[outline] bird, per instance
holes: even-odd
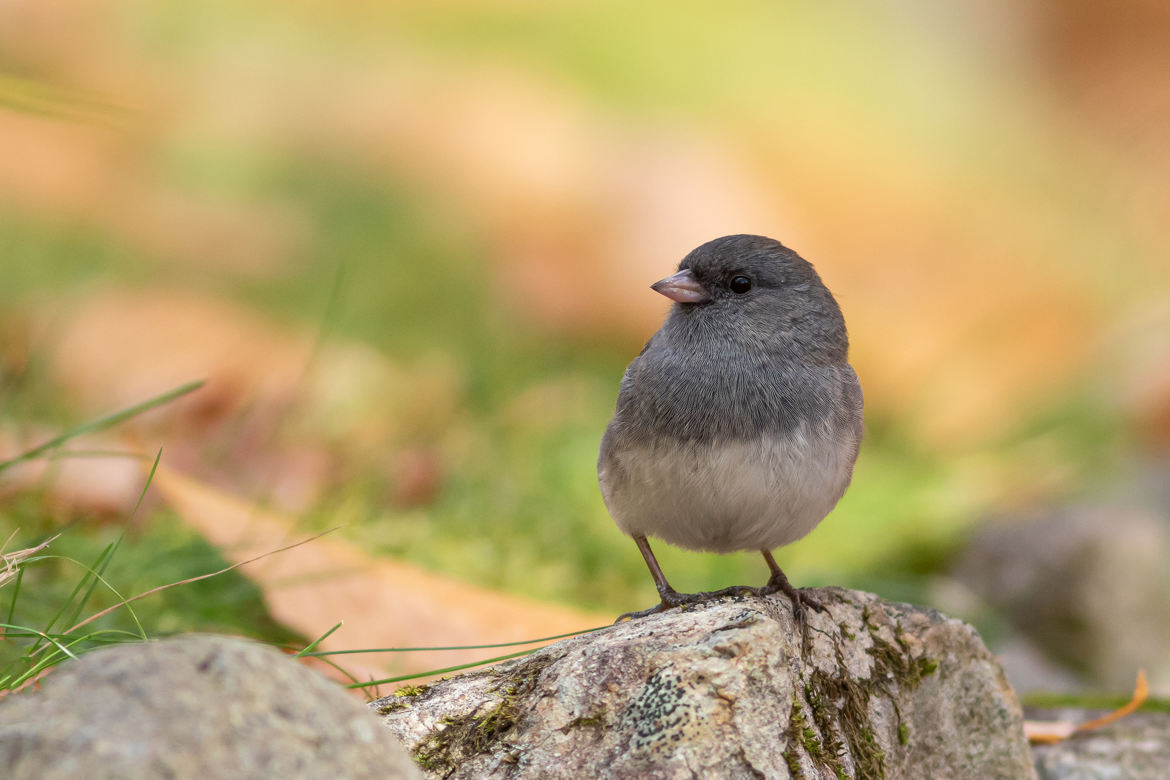
[[[662,600],[655,607],[622,615],[618,621],[641,617],[712,597],[748,591],[761,595],[784,592],[798,622],[804,623],[807,608],[826,611],[818,599],[793,587],[775,560],[772,550],[799,540],[813,530],[837,504],[851,481],[863,433],[863,396],[859,379],[848,358],[849,340],[841,309],[811,264],[775,238],[740,234],[713,239],[685,255],[676,272],[650,286],[673,302],[663,324],[631,362],[621,380],[614,416],[601,439],[597,474],[604,504],[619,529],[636,542]],[[680,594],[668,583],[648,542],[651,537],[681,548],[718,553],[759,551],[771,570],[763,587],[734,586],[712,593]]]

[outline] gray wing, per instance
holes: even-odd
[[[835,427],[847,437],[851,438],[854,444],[852,458],[856,460],[864,430],[863,408],[864,404],[863,393],[859,380],[852,366],[846,363],[840,383],[841,392],[834,400],[833,418]]]
[[[603,497],[607,495],[609,486],[612,482],[615,464],[612,456],[622,437],[624,426],[623,413],[629,408],[629,401],[633,392],[640,361],[652,342],[652,338],[644,346],[641,352],[629,364],[621,379],[615,413],[601,439],[597,469]]]

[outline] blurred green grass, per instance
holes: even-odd
[[[0,304],[66,295],[94,284],[176,284],[227,296],[293,325],[321,329],[324,338],[358,339],[374,345],[397,361],[439,353],[450,356],[458,367],[466,411],[437,444],[451,459],[449,473],[431,505],[397,510],[386,503],[385,474],[374,456],[304,519],[315,529],[350,522],[344,533],[370,551],[398,556],[469,581],[553,601],[617,611],[653,601],[654,590],[634,545],[617,531],[604,510],[594,476],[597,445],[612,410],[621,373],[630,357],[621,346],[535,332],[494,292],[473,237],[451,226],[452,216],[407,187],[293,161],[271,166],[247,187],[260,197],[292,198],[310,216],[316,237],[284,273],[255,280],[231,278],[139,257],[91,228],[0,218],[0,243],[14,247],[23,262],[6,269]],[[981,487],[964,486],[962,472],[899,441],[895,428],[877,420],[864,444],[854,483],[839,507],[809,538],[779,552],[778,559],[798,584],[886,585],[906,598],[923,598],[922,572],[901,571],[909,539],[922,559],[940,565],[984,506]],[[675,550],[657,545],[662,563],[677,588],[707,589],[766,580],[766,568],[756,555],[715,556]],[[43,376],[33,370],[20,388],[8,388],[2,414],[10,420],[77,421]],[[147,532],[128,557],[150,561],[149,571],[164,581],[190,576],[195,569],[163,548],[177,544],[170,515],[151,517]],[[562,390],[564,403],[540,404],[529,413],[517,398],[546,384]],[[72,545],[100,545],[107,532],[77,523],[66,536]],[[1106,426],[1087,426],[1082,451],[1090,453],[1112,434]],[[0,530],[25,525],[30,515],[0,508]],[[171,600],[172,608],[187,610],[198,605]],[[204,549],[195,560],[210,562]]]
[[[61,535],[37,557],[42,559],[24,566],[19,586],[10,581],[0,592],[5,622],[44,631],[63,608],[78,609],[82,619],[156,586],[208,573],[228,566],[218,551],[165,510],[157,511],[147,524],[129,529],[102,575],[105,581],[118,590],[117,594],[99,583],[84,604],[74,590],[108,546],[118,541],[124,526],[81,516],[62,526],[46,521],[42,497],[32,491],[5,503],[0,518],[0,529],[19,528],[5,552],[31,546],[56,533]],[[93,648],[99,633],[121,631],[129,638],[142,627],[152,639],[183,632],[200,631],[259,637],[275,643],[304,644],[303,639],[269,618],[259,589],[236,570],[218,576],[166,590],[111,612],[90,625],[85,633],[94,637],[70,647],[77,654]],[[12,671],[23,659],[27,641],[0,641],[0,670]],[[62,631],[70,627],[58,620],[52,630]]]

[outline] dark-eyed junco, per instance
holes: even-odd
[[[791,586],[770,551],[804,537],[833,509],[850,482],[862,435],[862,391],[848,359],[848,336],[840,308],[811,265],[780,242],[762,236],[736,235],[716,239],[695,249],[680,262],[679,271],[651,287],[675,302],[665,321],[624,373],[614,416],[602,439],[598,466],[599,480],[606,506],[620,529],[635,540],[654,578],[662,603],[633,617],[669,609],[713,594],[678,594],[666,580],[646,540],[650,535],[683,548],[723,553],[744,550],[761,551],[772,573],[765,587],[748,589],[761,594],[782,591],[791,598],[797,618],[803,618],[803,604],[823,610],[823,606]],[[718,593],[745,591],[739,586]]]

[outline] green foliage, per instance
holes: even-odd
[[[347,522],[346,535],[372,552],[396,555],[477,583],[556,601],[617,611],[652,603],[657,596],[634,545],[616,530],[603,508],[595,477],[596,448],[616,397],[618,379],[631,354],[611,345],[544,336],[525,326],[484,272],[475,238],[451,225],[456,216],[404,185],[273,156],[231,175],[216,172],[239,157],[198,150],[177,151],[163,162],[178,177],[225,196],[292,200],[307,212],[315,236],[285,271],[255,283],[180,267],[164,269],[130,253],[114,239],[80,227],[62,231],[52,225],[0,217],[0,244],[13,247],[26,261],[5,270],[0,299],[15,303],[111,280],[139,281],[150,275],[157,282],[212,289],[300,327],[316,327],[324,338],[356,339],[375,345],[399,364],[441,353],[454,362],[462,410],[450,428],[423,442],[438,449],[446,464],[444,479],[432,503],[404,510],[387,505],[384,466],[377,452],[360,453],[355,471],[306,518],[319,529]],[[852,486],[835,512],[806,539],[778,553],[780,562],[798,585],[847,584],[862,587],[888,586],[897,598],[921,599],[922,576],[943,567],[984,498],[964,489],[961,472],[898,443],[877,420],[876,433],[865,443]],[[656,552],[675,586],[685,590],[717,589],[733,583],[760,584],[768,573],[759,555],[702,555],[659,545]],[[32,416],[73,424],[73,414],[37,368],[35,357],[28,375],[11,378],[0,419]],[[560,403],[524,405],[524,394],[550,388]]]
[[[87,527],[80,522],[65,530],[48,548],[22,565],[19,578],[0,588],[0,604],[6,629],[0,637],[0,689],[45,666],[64,660],[66,647],[74,656],[112,642],[137,641],[191,630],[251,636],[274,642],[294,643],[302,640],[270,619],[256,586],[235,571],[168,589],[116,610],[77,631],[67,631],[80,620],[152,588],[221,569],[227,565],[218,551],[167,513],[160,513],[149,526],[128,534],[113,526]],[[10,552],[40,542],[46,530],[35,501],[24,500],[0,513],[0,529],[18,527],[22,531],[8,543]]]
[[[173,521],[150,526],[156,534],[179,533],[178,547],[137,532],[127,541],[127,530],[134,520],[159,463],[161,452],[155,456],[141,493],[121,527],[98,526],[89,534],[56,534],[45,540],[50,523],[44,511],[46,502],[33,491],[26,491],[0,512],[0,531],[4,531],[0,588],[6,585],[4,619],[0,626],[0,690],[17,689],[49,667],[105,644],[148,639],[161,633],[200,629],[231,633],[259,632],[260,636],[289,641],[296,637],[269,619],[257,591],[247,582],[202,578],[183,589],[148,587],[151,578],[223,560],[207,542]],[[120,411],[74,427],[22,453],[0,461],[0,472],[26,462],[53,456],[60,447],[78,437],[110,428],[198,389],[203,384],[197,380]],[[155,593],[162,594],[137,610],[125,593]],[[207,568],[162,581],[164,585],[207,574]],[[149,554],[135,556],[135,545],[145,541]],[[117,554],[126,547],[129,557]],[[210,586],[219,586],[215,592],[205,590]]]

